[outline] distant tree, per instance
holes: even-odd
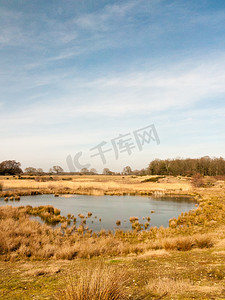
[[[83,174],[89,174],[90,173],[88,169],[86,168],[82,168],[80,172]]]
[[[142,176],[147,175],[147,170],[143,168],[143,169],[140,170],[139,175],[141,175]]]
[[[131,175],[132,174],[132,170],[130,166],[127,166],[123,168],[123,173],[122,171],[123,175]]]
[[[209,156],[205,156],[197,159],[189,159],[191,158],[183,159],[178,158],[174,159],[170,159],[162,160],[156,159],[151,162],[148,167],[147,171],[149,175],[171,175],[175,176],[179,175],[186,176],[191,176],[195,174],[200,174],[204,176],[210,176],[225,175],[225,161],[222,157],[218,158],[210,158]]]
[[[49,173],[54,173],[54,172],[53,168],[50,168],[49,171]]]
[[[44,172],[42,168],[38,168],[37,171],[38,174],[43,174]]]
[[[104,168],[103,170],[103,174],[106,175],[113,175],[113,172],[108,169],[109,168]]]
[[[4,161],[0,163],[0,174],[3,175],[7,174],[12,175],[24,173],[23,172],[21,168],[21,163],[19,162],[14,161],[16,160],[6,160],[8,161]]]
[[[25,167],[25,172],[29,174],[37,174],[37,169],[33,167],[27,167],[26,169]]]
[[[93,174],[98,174],[96,169],[95,168],[91,168],[93,169],[90,169],[90,174],[95,175]]]
[[[58,174],[63,172],[63,168],[57,165],[52,167],[53,172],[57,173]]]

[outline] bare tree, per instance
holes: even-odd
[[[57,173],[58,174],[63,172],[63,168],[57,165],[52,167],[53,172]]]
[[[3,175],[7,174],[12,175],[24,173],[23,172],[21,168],[21,163],[19,162],[14,161],[16,160],[8,160],[6,161],[2,161],[4,162],[0,163],[0,174]]]
[[[82,174],[86,174],[85,175],[90,173],[88,169],[86,168],[82,168],[81,171]]]
[[[44,172],[42,168],[38,168],[37,170],[38,174],[43,174]]]
[[[37,169],[33,167],[27,167],[26,169],[25,167],[25,172],[29,174],[37,174]]]
[[[93,174],[91,175],[98,174],[96,169],[95,168],[91,168],[93,169],[90,169],[90,173]]]
[[[123,170],[122,174],[125,175],[131,175],[132,174],[132,170],[130,166],[127,166],[123,168]]]
[[[103,174],[106,175],[113,175],[113,172],[108,169],[109,168],[104,168],[103,170]]]

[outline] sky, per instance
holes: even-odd
[[[153,159],[180,158],[208,156],[225,157],[225,33],[225,2],[221,0],[188,1],[184,0],[131,0],[127,1],[81,0],[16,0],[0,0],[0,161],[13,160],[21,162],[23,170],[27,167],[43,168],[47,172],[53,165],[60,165],[65,171],[78,170],[82,167],[95,168],[99,172],[106,167],[113,171],[120,172],[127,164],[133,169],[146,168]],[[133,132],[142,133],[147,130],[146,137],[139,148]],[[106,163],[99,154],[101,149]],[[154,127],[155,131],[148,131]]]

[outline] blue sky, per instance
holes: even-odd
[[[183,1],[137,0],[122,1],[58,0],[6,1],[0,0],[0,137],[1,141],[0,160],[14,159],[21,162],[23,168],[30,166],[42,168],[47,171],[51,166],[59,164],[67,171],[66,157],[82,151],[81,164],[89,163],[100,172],[106,166],[115,171],[121,171],[124,166],[129,165],[134,169],[145,168],[153,158],[161,158],[216,156],[224,156],[225,136],[224,126],[225,110],[225,1]],[[153,142],[144,145],[143,150],[133,149],[131,155],[125,152],[120,154],[117,161],[113,152],[107,153],[107,162],[104,166],[98,156],[90,159],[90,149],[105,141],[110,145],[110,141],[119,135],[130,133],[154,123],[160,139],[159,145]]]

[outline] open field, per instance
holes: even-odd
[[[59,176],[39,176],[35,177],[29,176],[14,177],[10,176],[1,176],[0,181],[3,185],[3,191],[12,190],[23,193],[34,190],[43,193],[71,193],[97,195],[112,194],[119,195],[125,193],[143,194],[160,193],[176,193],[183,194],[191,192],[192,187],[190,178],[177,177],[169,176],[162,178],[155,176],[116,176],[94,175],[71,176],[67,175],[62,176],[58,175]],[[158,179],[156,182],[147,181],[154,178]]]
[[[127,176],[67,176],[73,178],[65,180],[66,176],[62,176],[46,182],[42,182],[31,179],[2,178],[3,194],[11,193],[15,195],[26,192],[43,192],[49,190],[53,193],[58,193],[65,190],[71,193],[80,192],[93,194],[97,191],[102,194],[108,193],[115,194],[130,193],[140,194],[144,193],[185,194],[194,195],[199,204],[196,209],[181,215],[176,219],[172,219],[168,228],[152,228],[139,232],[135,230],[128,232],[123,232],[119,230],[115,233],[103,231],[98,234],[67,227],[65,223],[63,228],[53,229],[49,226],[28,219],[33,212],[30,207],[16,208],[5,206],[0,208],[0,299],[177,299],[225,299],[225,198],[224,181],[213,178],[204,178],[205,187],[193,188],[190,178],[181,178],[170,177],[160,178],[157,183],[148,181],[150,176],[139,177]],[[58,212],[53,210],[52,214],[58,217]]]

